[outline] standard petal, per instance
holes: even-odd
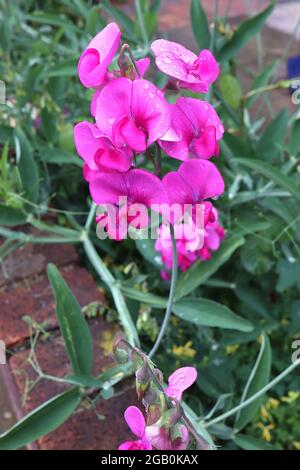
[[[97,171],[99,172],[90,172],[89,175],[90,191],[93,201],[97,204],[115,204],[119,202],[119,196],[127,196],[128,192],[124,175],[124,173]]]
[[[126,410],[124,414],[124,417],[132,433],[136,436],[140,438],[144,438],[146,425],[145,419],[142,413],[138,408],[134,406],[129,406]]]
[[[178,171],[180,175],[189,185],[196,201],[193,202],[200,202],[210,198],[215,198],[221,195],[224,191],[224,181],[219,171],[215,165],[209,161],[205,160],[192,159],[182,163]]]
[[[153,204],[164,204],[168,203],[168,196],[164,186],[161,180],[156,176],[150,173],[145,170],[139,169],[134,169],[129,171],[126,175],[126,184],[129,189],[129,199],[131,203],[137,202],[143,204],[149,207]]]
[[[148,138],[147,145],[150,145],[164,135],[170,127],[170,113],[169,106],[162,93],[157,87],[147,80],[140,79],[133,81],[133,89],[131,110],[136,126],[144,130],[148,133]]]
[[[107,69],[120,44],[121,33],[119,27],[114,23],[110,23],[92,39],[88,46],[79,59],[78,70],[79,77],[83,85],[87,87],[96,87],[104,84],[106,76]]]
[[[187,80],[189,73],[189,66],[191,66],[197,58],[196,54],[183,47],[183,46],[175,42],[160,39],[153,42],[151,48],[156,57],[156,64],[159,69],[166,74],[171,76],[180,80]]]
[[[75,145],[77,152],[80,156],[85,162],[91,170],[97,170],[98,168],[94,160],[94,156],[101,145],[101,138],[99,135],[99,131],[95,125],[89,122],[85,121],[77,124],[74,128],[74,139]]]
[[[217,61],[213,55],[210,51],[205,49],[201,51],[199,55],[197,60],[198,68],[199,73],[202,81],[210,85],[218,78],[219,72],[219,67]]]
[[[132,91],[133,83],[129,78],[122,77],[112,81],[103,88],[97,99],[96,112],[95,117],[98,128],[107,136],[112,137],[112,130],[115,123],[125,117],[130,117],[131,104],[132,100]]]
[[[168,386],[165,390],[165,393],[170,397],[172,397],[178,400],[181,400],[182,394],[188,388],[196,381],[197,377],[197,372],[195,368],[191,367],[183,367],[178,369],[169,377],[168,382]]]

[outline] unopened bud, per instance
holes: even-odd
[[[151,377],[150,374],[146,360],[144,364],[144,365],[137,370],[135,376],[136,374],[136,390],[138,397],[139,400],[143,398],[149,386]]]

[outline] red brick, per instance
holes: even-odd
[[[29,333],[29,329],[28,324],[22,319],[25,315],[29,316],[38,323],[45,323],[45,328],[52,328],[57,325],[54,296],[47,277],[44,274],[40,279],[21,282],[17,287],[9,287],[0,292],[0,338],[5,341],[7,347],[17,344],[28,337]],[[84,269],[75,265],[68,268],[64,268],[60,270],[81,306],[85,306],[91,302],[96,301],[104,302],[103,296],[97,288],[93,279],[90,273]]]
[[[7,257],[4,260],[1,264],[0,279],[0,287],[4,285],[39,274],[45,270],[48,263],[52,262],[60,267],[71,263],[78,260],[78,256],[74,246],[67,244],[47,244],[42,245],[38,244],[29,244],[19,248]]]

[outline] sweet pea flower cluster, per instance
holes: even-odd
[[[165,223],[182,224],[182,219],[166,214],[165,208],[177,204],[184,212],[186,204],[193,208],[190,212],[191,222],[183,222],[191,227],[195,222],[196,206],[202,206],[204,221],[204,245],[191,255],[184,239],[179,240],[180,266],[183,271],[198,257],[207,259],[211,250],[217,249],[223,235],[217,220],[217,214],[211,201],[221,195],[225,189],[223,179],[217,168],[209,159],[219,155],[219,142],[225,130],[215,110],[207,101],[185,96],[187,89],[195,93],[206,93],[213,82],[217,79],[219,71],[218,64],[209,50],[203,50],[197,55],[177,43],[161,39],[153,42],[151,48],[158,69],[169,76],[169,84],[162,90],[145,78],[151,59],[146,57],[135,60],[129,46],[121,43],[121,32],[117,24],[110,23],[92,39],[81,56],[78,65],[79,79],[85,87],[94,89],[91,105],[91,120],[78,123],[74,129],[75,146],[79,155],[84,161],[84,177],[88,182],[92,199],[98,206],[109,205],[117,211],[117,217],[113,229],[109,222],[109,209],[97,216],[96,222],[112,239],[121,240],[127,236],[128,224],[139,230],[149,225],[148,209],[159,213]],[[166,267],[170,267],[169,239],[167,235],[168,229],[163,225],[159,230],[159,239],[155,248],[162,253]],[[171,158],[178,170],[163,174],[162,163]],[[176,89],[177,102],[169,103],[169,89]],[[148,211],[144,217],[140,217],[139,208],[141,204]],[[153,171],[148,171],[149,165],[153,165]]]
[[[189,442],[189,431],[185,425],[180,422],[180,415],[175,407],[158,414],[158,419],[153,423],[148,426],[141,410],[135,406],[129,406],[124,413],[124,417],[127,424],[133,435],[139,439],[124,442],[119,446],[119,450],[183,450],[187,449]],[[197,379],[197,372],[195,368],[191,367],[183,367],[176,370],[168,379],[168,386],[163,389],[166,396],[180,403],[184,391],[188,389]],[[146,405],[146,411],[150,407]]]

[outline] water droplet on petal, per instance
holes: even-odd
[[[108,120],[108,124],[111,125],[113,125],[115,120],[115,118],[109,118]]]
[[[149,84],[147,83],[146,82],[143,86],[143,87],[146,91],[149,87]]]
[[[167,57],[164,58],[164,63],[167,64],[171,64],[172,61],[170,61],[172,60]]]

